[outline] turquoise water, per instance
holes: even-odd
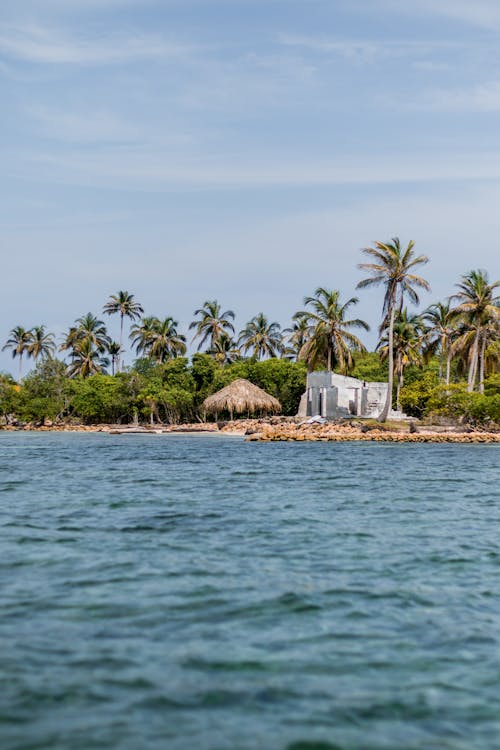
[[[4,750],[168,749],[175,750],[479,749],[500,748],[500,515],[498,446],[346,443],[258,444],[225,437],[0,433],[0,681],[0,747]]]

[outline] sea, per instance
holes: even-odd
[[[0,749],[5,750],[487,750],[500,747],[500,450],[499,445],[346,443],[250,443],[241,438],[215,435],[129,435],[0,432]]]

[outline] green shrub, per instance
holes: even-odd
[[[468,392],[465,384],[454,384],[449,386],[441,385],[434,389],[427,403],[427,414],[447,416],[460,419],[466,422],[485,424],[493,423],[500,424],[500,393],[494,393],[493,395]]]

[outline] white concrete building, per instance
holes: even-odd
[[[328,419],[337,419],[355,417],[377,418],[381,414],[386,400],[388,384],[380,382],[368,382],[326,371],[308,373],[307,378],[306,391],[301,398],[298,416],[305,418],[318,415]],[[389,415],[393,418],[399,415],[393,412]]]

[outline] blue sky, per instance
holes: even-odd
[[[481,266],[499,278],[500,186],[499,115],[500,111],[499,0],[418,0],[404,4],[395,0],[22,0],[2,0],[0,11],[1,158],[0,245],[2,256],[2,292],[0,296],[0,338],[3,344],[12,326],[44,324],[59,334],[87,310],[98,314],[110,294],[124,288],[134,293],[150,314],[174,316],[185,331],[196,308],[213,297],[235,310],[239,327],[260,310],[284,326],[318,285],[340,289],[345,298],[355,293],[362,246],[397,235],[431,257],[425,273],[434,289],[425,304],[448,295],[461,274]],[[361,291],[357,314],[376,326],[380,315],[381,293]],[[8,352],[0,355],[0,368],[16,371]]]

